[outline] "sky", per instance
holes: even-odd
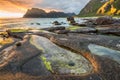
[[[38,8],[46,10],[48,12],[52,10],[58,11],[62,11],[67,13],[68,12],[75,12],[77,15],[80,11],[90,0],[0,0],[0,17],[22,17],[25,13],[27,10],[27,9],[34,8],[32,7],[37,8]]]

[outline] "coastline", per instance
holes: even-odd
[[[0,74],[5,76],[0,76],[1,79],[7,79],[9,73],[11,79],[23,79],[23,77],[26,77],[26,79],[33,78],[37,80],[42,78],[43,80],[49,77],[55,76],[57,76],[52,78],[54,79],[58,78],[61,80],[68,78],[68,79],[72,77],[72,78],[76,80],[79,79],[87,80],[91,79],[95,80],[98,79],[107,79],[111,80],[115,79],[119,79],[120,74],[119,73],[120,69],[119,67],[119,63],[115,60],[119,58],[120,44],[119,42],[120,38],[119,36],[120,30],[119,24],[115,24],[119,22],[119,19],[105,17],[95,19],[91,19],[85,20],[87,21],[83,24],[74,23],[77,25],[81,25],[83,26],[78,26],[72,25],[72,28],[62,26],[52,27],[40,29],[34,29],[36,28],[26,30],[24,29],[14,29],[13,31],[12,27],[7,33],[9,33],[9,37],[11,37],[14,41],[14,43],[2,45],[0,56],[4,57],[0,57],[1,61],[0,65],[4,65],[0,68]],[[9,53],[7,50],[10,46],[14,47],[12,48]],[[113,74],[107,74],[109,70]],[[114,54],[114,51],[116,51],[119,53]],[[90,21],[92,25],[90,25],[89,20],[91,20]],[[78,56],[82,56],[83,58],[78,57]],[[10,55],[14,53],[16,55]],[[45,57],[43,58],[39,57],[41,56]],[[17,75],[14,78],[13,75]],[[116,59],[116,55],[119,55],[117,57]],[[5,59],[6,61],[7,59],[7,65],[6,63]],[[96,21],[96,24],[93,23]],[[104,54],[105,55],[101,55],[99,54]],[[32,38],[32,42],[31,44],[31,40]],[[81,64],[81,67],[77,67],[80,66]],[[78,71],[73,71],[76,70]]]

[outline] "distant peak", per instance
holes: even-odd
[[[28,9],[26,13],[23,17],[28,18],[52,18],[65,17],[74,16],[76,14],[71,13],[67,13],[56,11],[54,11],[54,10],[47,13],[44,9],[34,8],[30,8],[32,9]]]

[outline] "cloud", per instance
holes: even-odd
[[[26,10],[28,8],[32,7],[34,5],[34,1],[32,0],[0,0],[0,10],[2,11],[6,11],[10,12],[8,11],[15,12],[22,12]]]
[[[79,13],[80,11],[90,0],[44,0],[40,3],[37,3],[35,6],[43,8],[47,8],[45,9],[49,8],[47,9],[53,9],[60,10],[66,12],[72,12]]]
[[[89,0],[0,0],[0,9],[1,11],[16,12],[24,12],[29,8],[35,7],[42,8],[48,10],[57,10],[67,12],[74,12],[79,13],[80,10],[87,4]]]

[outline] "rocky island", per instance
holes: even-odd
[[[22,17],[27,18],[56,18],[65,17],[74,16],[76,14],[74,13],[67,13],[61,12],[51,11],[47,13],[47,11],[46,13],[43,9],[35,8],[31,8],[33,9],[28,9],[28,10],[24,16]]]

